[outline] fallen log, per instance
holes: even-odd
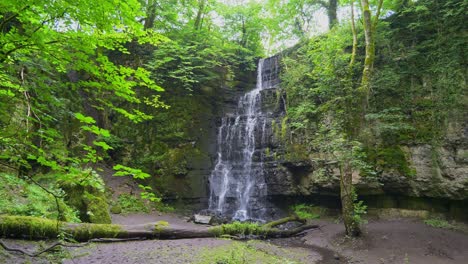
[[[271,224],[259,225],[251,223],[236,223],[228,224],[207,228],[176,228],[172,227],[166,222],[159,222],[137,225],[94,224],[86,223],[69,223],[35,217],[21,216],[5,216],[0,216],[0,233],[3,237],[37,239],[56,239],[59,234],[65,233],[77,241],[88,241],[94,239],[120,239],[130,239],[134,238],[147,239],[182,239],[195,238],[220,237],[224,235],[243,236],[252,236],[261,239],[269,238],[290,237],[309,229],[317,228],[317,225],[306,224],[290,230],[282,230],[275,228]],[[291,221],[297,221],[296,217],[288,220]],[[289,221],[282,220],[282,224]]]

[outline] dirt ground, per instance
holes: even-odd
[[[463,264],[468,263],[468,234],[458,231],[431,227],[425,224],[420,219],[393,219],[391,220],[369,220],[369,222],[364,228],[364,233],[361,238],[353,239],[346,239],[344,235],[344,230],[343,225],[327,221],[319,221],[322,226],[320,229],[309,231],[306,236],[301,239],[305,245],[310,245],[322,248],[328,248],[347,258],[347,263],[360,263],[365,264],[372,263],[399,264],[403,263],[420,264]]]
[[[320,228],[308,231],[301,236],[287,239],[278,239],[249,243],[249,247],[257,251],[289,260],[294,263],[341,264],[347,263],[378,264],[407,264],[466,264],[468,257],[468,234],[452,230],[436,228],[426,225],[420,220],[412,219],[370,220],[365,227],[363,237],[356,239],[345,239],[343,225],[330,220],[318,220]],[[203,257],[221,247],[227,247],[236,243],[230,240],[207,238],[200,239],[160,240],[94,244],[78,248],[68,248],[65,254],[52,257],[46,255],[38,258],[30,258],[16,253],[0,250],[0,263],[60,263],[62,258],[63,263],[70,264],[116,264],[123,263],[127,264],[154,263],[168,264],[175,263],[199,263]],[[195,225],[174,214],[134,214],[130,215],[113,215],[113,223],[126,224],[138,224],[159,221],[166,221],[175,227],[207,228],[205,226]],[[37,242],[10,240],[4,239],[3,241],[13,246],[24,248],[33,251],[37,248]],[[258,259],[257,263],[268,263]]]

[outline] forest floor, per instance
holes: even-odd
[[[241,242],[224,239],[207,238],[193,239],[135,241],[112,243],[97,243],[77,248],[68,248],[54,254],[45,254],[40,257],[32,258],[17,254],[0,250],[0,259],[5,263],[53,263],[80,264],[159,263],[163,264],[180,263],[304,263],[331,264],[353,263],[372,264],[403,264],[407,263],[416,264],[464,264],[468,258],[468,233],[444,228],[437,228],[424,224],[421,220],[413,219],[371,220],[365,226],[363,236],[357,239],[345,238],[343,225],[331,219],[323,219],[317,221],[321,228],[307,231],[300,237],[262,241]],[[206,226],[193,224],[174,214],[131,214],[127,215],[113,215],[113,222],[120,224],[138,224],[159,221],[167,221],[174,227],[206,228]],[[33,251],[39,246],[37,242],[4,239],[10,245]]]

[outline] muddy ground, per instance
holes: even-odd
[[[317,229],[308,231],[297,237],[286,239],[278,239],[265,241],[243,242],[215,238],[198,239],[162,240],[91,244],[84,247],[72,248],[34,258],[28,257],[18,253],[10,252],[0,249],[0,263],[54,263],[83,264],[94,263],[98,264],[141,263],[210,263],[210,254],[229,255],[243,250],[250,251],[244,255],[231,257],[240,259],[241,263],[304,263],[331,264],[352,263],[373,264],[388,263],[409,264],[466,264],[468,257],[468,233],[459,231],[432,227],[417,219],[370,220],[365,226],[363,237],[356,239],[345,238],[343,225],[331,219],[317,221],[321,227]],[[125,216],[119,215],[113,215],[113,223],[126,224],[138,224],[159,221],[167,221],[174,227],[185,227],[206,228],[205,226],[195,225],[174,214],[133,214]],[[32,251],[39,247],[37,242],[2,239],[5,243]],[[51,242],[40,242],[46,244]]]

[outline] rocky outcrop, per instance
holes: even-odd
[[[397,194],[415,197],[443,198],[455,200],[463,200],[468,199],[468,164],[465,159],[467,151],[463,144],[455,146],[452,142],[446,141],[446,145],[439,147],[428,145],[422,145],[410,146],[403,148],[408,158],[408,165],[413,173],[405,175],[396,170],[384,170],[375,178],[362,177],[357,173],[353,176],[353,180],[361,194],[365,195],[386,194]],[[273,195],[307,195],[328,193],[338,195],[339,183],[339,172],[336,163],[317,160],[306,160],[293,162],[285,160],[279,160],[271,163],[267,166],[267,181],[269,193]]]

